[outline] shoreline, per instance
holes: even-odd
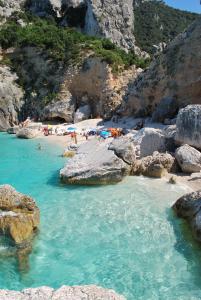
[[[193,191],[197,191],[197,190],[201,189],[201,173],[194,173],[191,175],[189,175],[181,173],[175,173],[177,174],[171,173],[169,173],[163,178],[169,182],[170,178],[174,177],[176,181],[176,184],[180,184],[185,186],[189,188]],[[60,136],[52,135],[46,136],[42,135],[38,138],[48,143],[54,144],[62,148],[62,152],[63,151],[69,146],[73,144],[70,136]],[[85,138],[81,136],[78,136],[78,145],[83,144],[81,143],[87,142]],[[94,138],[95,137],[90,137],[89,140]]]

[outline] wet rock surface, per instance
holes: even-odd
[[[7,236],[7,237],[11,238],[14,244],[22,246],[30,242],[34,232],[38,228],[40,220],[40,215],[39,210],[34,201],[31,197],[22,194],[18,192],[12,187],[8,185],[0,186],[0,233]]]
[[[178,216],[179,217],[186,219],[190,225],[191,226],[194,237],[200,242],[201,242],[201,190],[195,192],[187,194],[177,200],[173,207],[174,210]]]

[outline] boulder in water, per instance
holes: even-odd
[[[30,240],[35,230],[38,228],[39,224],[40,216],[39,209],[34,201],[31,197],[24,195],[18,192],[12,187],[9,185],[0,186],[0,233],[1,233],[7,236],[17,245],[26,245]]]
[[[174,205],[173,204],[173,208],[177,215],[179,217],[187,219],[187,220],[191,226],[194,235],[196,239],[200,242],[201,242],[201,190],[194,192],[185,195],[178,199]]]
[[[17,132],[17,136],[18,138],[27,139],[32,139],[36,137],[37,137],[37,136],[39,133],[40,132],[36,129],[26,128],[22,128]]]
[[[113,151],[108,149],[109,141],[99,141],[94,139],[87,142],[81,145],[77,151],[74,157],[68,161],[66,165],[60,172],[60,176],[62,181],[66,183],[75,184],[85,184],[89,185],[98,184],[105,184],[114,183],[118,182],[122,180],[124,176],[128,175],[130,171],[130,166],[121,159],[115,155]]]

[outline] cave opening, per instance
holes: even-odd
[[[86,4],[82,4],[77,7],[62,7],[62,11],[65,11],[65,15],[67,23],[69,27],[80,27],[82,30],[85,26],[85,19],[87,10],[87,6]]]

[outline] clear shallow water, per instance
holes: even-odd
[[[112,288],[126,296],[128,300],[194,300],[201,299],[201,262],[200,247],[192,241],[185,226],[181,227],[181,221],[173,217],[170,207],[178,197],[186,192],[184,188],[167,184],[160,180],[153,180],[140,177],[131,177],[117,185],[98,187],[85,187],[63,186],[59,183],[57,171],[64,165],[64,159],[60,157],[61,149],[55,148],[51,145],[44,145],[42,151],[37,150],[38,140],[19,140],[12,136],[0,133],[0,184],[8,183],[13,185],[19,191],[29,194],[35,198],[41,211],[41,220],[40,233],[35,239],[32,253],[29,258],[29,270],[19,272],[17,259],[13,257],[6,257],[4,244],[0,245],[0,288],[17,289],[47,285],[57,288],[63,284],[73,285],[88,284],[97,284],[105,287]]]

